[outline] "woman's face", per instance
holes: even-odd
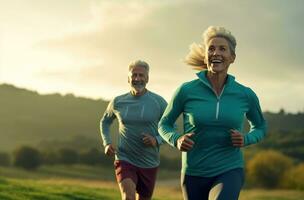
[[[206,46],[205,55],[205,61],[207,65],[208,71],[210,71],[214,73],[227,73],[228,68],[230,64],[234,62],[235,58],[235,56],[231,51],[229,47],[228,41],[225,38],[221,37],[215,37],[210,40]]]

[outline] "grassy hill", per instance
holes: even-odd
[[[121,199],[117,189],[111,188],[106,188],[90,187],[79,185],[59,184],[55,182],[51,183],[40,181],[25,180],[7,179],[2,178],[0,181],[0,190],[2,191],[0,194],[0,199],[5,200],[94,200],[99,199],[108,200]]]
[[[0,112],[0,139],[1,143],[0,147],[0,151],[6,151],[10,152],[19,145],[27,144],[35,147],[48,149],[64,147],[69,146],[78,149],[83,149],[96,147],[100,149],[101,141],[99,130],[99,122],[106,107],[109,102],[102,100],[96,100],[80,97],[76,97],[72,94],[64,95],[57,94],[41,95],[36,92],[14,87],[5,83],[0,86],[0,103],[1,107]],[[262,148],[275,148],[301,160],[304,160],[304,148],[302,144],[304,143],[304,113],[288,114],[282,110],[278,113],[264,112],[268,124],[269,130],[269,135],[263,143],[258,146]],[[161,152],[164,156],[171,157],[179,157],[179,153],[167,145],[163,145]],[[112,133],[117,133],[117,122],[112,129]],[[114,142],[118,134],[113,134]],[[178,124],[181,128],[181,119]]]
[[[104,200],[116,200],[121,198],[117,187],[112,183],[99,182],[91,184],[87,182],[80,182],[64,181],[60,182],[56,181],[45,181],[12,179],[0,178],[0,199],[5,200],[98,200],[96,199]],[[304,198],[304,192],[302,191],[270,190],[243,190],[240,196],[240,200],[299,200]],[[180,189],[169,187],[159,187],[155,189],[153,200],[182,200],[182,197]]]
[[[60,165],[56,166],[44,166],[35,171],[27,171],[20,169],[11,167],[11,168],[0,167],[0,199],[3,200],[95,200],[99,199],[106,200],[115,200],[120,199],[119,189],[114,179],[113,169],[99,167],[95,167],[79,165],[69,166]],[[181,200],[182,196],[178,178],[179,178],[179,172],[172,172],[161,168],[156,185],[153,200]],[[297,200],[304,199],[304,191],[286,190],[271,190],[249,189],[243,189],[239,200]],[[173,176],[177,179],[172,180]]]
[[[58,94],[40,95],[35,92],[17,88],[13,86],[4,84],[0,86],[0,103],[1,107],[0,112],[1,117],[0,122],[0,130],[1,150],[8,150],[15,147],[19,144],[36,144],[44,140],[54,140],[52,139],[66,140],[78,135],[84,135],[90,138],[94,138],[96,141],[95,146],[99,141],[99,134],[98,129],[99,119],[106,107],[107,102],[100,100],[94,100],[82,98],[77,98],[71,95],[62,96]]]

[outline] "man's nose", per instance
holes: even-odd
[[[134,80],[136,80],[136,81],[140,79],[140,76],[139,75],[135,75]]]

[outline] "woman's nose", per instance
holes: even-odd
[[[213,52],[213,55],[219,55],[220,54],[220,50],[216,48]]]

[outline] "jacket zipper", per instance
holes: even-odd
[[[217,98],[216,111],[216,117],[215,115],[217,121],[218,119],[219,113],[220,103],[220,99],[223,93],[225,86],[226,85],[224,85],[222,90],[219,96],[218,96],[214,90],[213,91],[215,94]]]

